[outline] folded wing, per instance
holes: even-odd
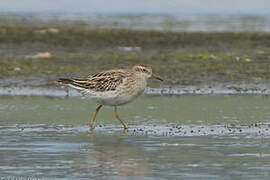
[[[60,83],[69,85],[77,89],[84,90],[91,90],[97,92],[111,91],[115,91],[118,86],[122,83],[123,83],[125,77],[126,79],[127,75],[128,74],[121,71],[104,71],[106,72],[101,72],[91,75],[90,74],[87,78],[81,79],[76,78],[72,79],[66,79],[62,78],[57,81],[60,82]]]

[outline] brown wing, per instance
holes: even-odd
[[[104,71],[106,72],[101,72],[91,75],[90,75],[85,79],[72,79],[72,85],[75,86],[82,88],[100,92],[107,91],[112,91],[116,90],[117,86],[119,86],[122,82],[123,84],[123,79],[127,77],[128,75],[128,74],[121,71]]]

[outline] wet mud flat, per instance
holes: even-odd
[[[203,86],[188,86],[173,88],[164,87],[162,88],[148,88],[144,91],[143,95],[149,96],[162,95],[160,96],[177,95],[234,95],[270,95],[270,87],[263,85],[241,85],[237,85],[219,86],[215,87]],[[45,87],[47,88],[41,87],[4,87],[0,89],[0,96],[36,96],[59,97],[77,97],[88,98],[81,95],[78,91],[64,87]]]
[[[223,125],[201,126],[187,126],[179,124],[173,124],[175,125],[160,126],[160,127],[156,126],[150,127],[145,126],[139,127],[135,127],[131,128],[128,132],[128,134],[135,135],[145,135],[166,136],[204,136],[219,135],[217,136],[228,135],[234,136],[245,135],[266,136],[270,136],[270,125],[261,124],[243,125]]]
[[[157,125],[148,125],[144,126],[140,125],[130,125],[126,131],[120,126],[104,125],[100,124],[95,126],[93,130],[90,130],[89,126],[79,126],[57,125],[36,124],[34,125],[20,124],[8,126],[0,126],[1,133],[7,132],[28,133],[36,132],[61,133],[88,133],[91,135],[95,133],[100,134],[109,134],[113,135],[116,134],[126,136],[139,136],[143,137],[147,136],[164,137],[175,137],[182,136],[180,137],[201,136],[244,136],[265,137],[270,137],[270,124],[266,123],[255,123],[257,124],[243,125],[228,124],[226,125],[185,125],[179,124]]]
[[[265,86],[269,89],[270,67],[270,57],[269,50],[270,46],[269,33],[265,32],[180,32],[145,30],[109,29],[91,29],[79,26],[75,27],[57,27],[53,29],[46,27],[16,26],[4,26],[0,28],[0,83],[2,87],[25,86],[42,87],[55,86],[55,81],[60,77],[83,77],[96,72],[116,68],[129,68],[136,64],[148,64],[153,67],[153,71],[165,79],[164,86],[167,87],[188,86],[203,86],[214,87],[223,84],[226,86],[235,86],[235,89],[242,89],[241,85],[248,85],[253,84],[263,90]],[[160,87],[159,82],[149,81],[151,87]],[[39,53],[49,53],[50,55],[43,58],[36,55]]]

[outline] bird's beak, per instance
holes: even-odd
[[[152,73],[152,77],[158,80],[163,81],[163,79],[153,74]]]

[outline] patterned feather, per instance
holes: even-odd
[[[162,81],[162,79],[152,73],[152,69],[150,66],[139,64],[140,65],[133,66],[132,69],[120,69],[105,71],[90,75],[86,78],[74,78],[70,79],[64,78],[60,78],[58,81],[59,83],[68,85],[80,91],[84,95],[91,99],[96,101],[99,105],[96,109],[91,121],[90,127],[92,130],[98,111],[103,105],[114,106],[115,110],[114,113],[116,118],[118,119],[125,129],[127,129],[127,126],[125,122],[121,120],[117,112],[117,106],[126,104],[130,102],[143,93],[143,92],[147,85],[147,78],[153,77],[157,79]]]
[[[124,78],[128,78],[126,77],[130,76],[130,72],[124,70],[120,70],[114,71],[116,70],[110,70],[112,71],[107,71],[101,72],[91,75],[90,75],[86,78],[80,79],[76,78],[72,79],[60,79],[57,81],[63,84],[67,84],[79,89],[91,90],[94,91],[98,92],[111,91],[115,91],[118,86],[123,83]]]

